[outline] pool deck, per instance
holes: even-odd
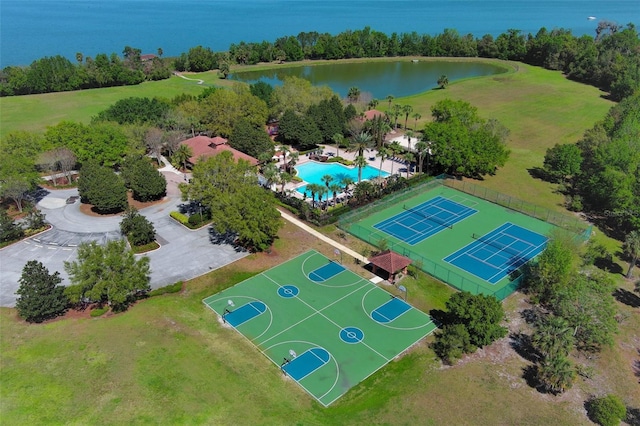
[[[404,177],[407,177],[406,164],[400,157],[395,159],[385,159],[382,163],[382,170],[390,174],[399,174]],[[355,160],[357,153],[346,151],[342,148],[338,151],[334,145],[327,145],[322,147],[324,155],[334,156],[338,155],[343,158],[351,161]],[[368,165],[380,170],[380,159],[376,157],[377,153],[376,149],[365,150],[365,155]],[[285,185],[285,190],[294,196],[303,199],[303,195],[295,189],[306,185],[308,182],[293,182]],[[309,157],[301,154],[295,166],[304,164],[311,161]],[[402,133],[398,132],[399,133],[389,134],[387,139],[392,139],[399,136]],[[280,185],[273,184],[272,190],[280,190]],[[337,195],[341,197],[345,195],[343,192]],[[410,172],[408,176],[412,176],[415,172]]]

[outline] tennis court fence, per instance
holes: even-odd
[[[480,285],[476,282],[462,276],[452,269],[436,263],[399,243],[390,242],[385,236],[377,233],[357,224],[352,224],[348,230],[351,234],[368,243],[376,247],[381,248],[390,249],[397,253],[412,259],[415,266],[430,275],[444,282],[461,291],[467,291],[473,294],[481,294],[494,295],[498,300],[503,300],[517,289],[520,285],[524,277],[518,270],[512,275],[510,284],[495,291]]]

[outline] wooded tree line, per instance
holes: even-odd
[[[104,53],[97,54],[95,58],[85,57],[80,53],[76,54],[77,64],[73,63],[68,59],[59,55],[39,59],[33,62],[28,66],[13,66],[5,67],[0,73],[0,96],[7,96],[33,94],[138,84],[144,81],[165,79],[171,77],[172,60],[155,57],[147,61],[141,60],[141,50],[127,46],[123,50],[123,59],[114,52],[109,56]]]
[[[529,64],[563,72],[572,79],[594,85],[610,92],[613,99],[618,100],[630,95],[640,87],[640,40],[635,26],[630,23],[625,27],[604,21],[599,23],[595,37],[586,35],[579,37],[573,35],[570,30],[541,28],[536,34],[525,34],[516,29],[510,29],[496,37],[489,34],[477,38],[470,34],[461,35],[454,29],[447,29],[435,36],[414,32],[385,34],[367,27],[360,30],[348,30],[336,35],[314,32],[302,32],[295,36],[280,37],[274,42],[241,42],[230,45],[228,52],[214,52],[209,47],[197,46],[171,60],[158,58],[142,63],[139,49],[125,47],[123,60],[117,55],[98,54],[95,59],[87,57],[83,65],[82,54],[77,54],[78,66],[62,56],[46,57],[36,61],[27,67],[6,66],[0,74],[0,96],[16,95],[130,84],[138,84],[142,81],[164,79],[170,76],[170,66],[175,70],[201,72],[218,68],[223,79],[228,75],[231,64],[255,64],[259,62],[293,62],[305,60],[408,56],[447,57],[477,57],[521,61]]]
[[[606,117],[586,132],[577,144],[569,144],[557,145],[547,151],[544,162],[545,178],[563,184],[569,199],[569,209],[587,211],[596,219],[605,220],[605,225],[617,231],[619,239],[623,239],[625,234],[640,227],[640,92],[625,99],[610,110]]]

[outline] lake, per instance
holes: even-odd
[[[324,85],[328,86],[342,97],[346,97],[350,87],[358,87],[365,98],[368,92],[374,99],[383,100],[389,95],[396,97],[403,97],[423,92],[437,87],[437,81],[441,75],[445,74],[450,82],[466,78],[497,74],[505,72],[505,68],[487,62],[475,61],[420,60],[413,62],[410,58],[396,61],[381,61],[346,63],[339,63],[307,66],[283,65],[283,69],[274,69],[259,71],[250,71],[233,74],[230,78],[249,83],[254,83],[259,80],[274,85],[280,85],[284,78],[288,76],[295,76],[309,80],[314,85],[320,86]]]
[[[370,28],[389,34],[415,31],[421,34],[437,35],[447,28],[454,28],[461,34],[472,34],[477,37],[487,34],[498,35],[512,28],[534,34],[542,27],[571,29],[574,35],[594,35],[598,20],[606,19],[624,25],[630,22],[640,23],[640,2],[636,0],[458,0],[436,1],[394,0],[246,0],[1,0],[0,5],[0,66],[31,64],[33,60],[46,56],[62,55],[75,62],[76,51],[92,57],[99,53],[121,53],[126,45],[142,49],[143,53],[156,53],[162,47],[165,56],[176,56],[192,47],[203,45],[218,51],[226,51],[232,43],[246,42],[274,41],[280,36],[295,35],[302,31],[315,31],[335,34],[350,29]],[[597,20],[587,20],[593,15]]]

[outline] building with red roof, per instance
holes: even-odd
[[[380,117],[384,117],[385,115],[386,114],[378,110],[372,109],[371,110],[365,111],[363,115],[364,120],[367,121],[373,120],[375,118]]]
[[[220,152],[227,151],[231,153],[236,161],[241,159],[246,161],[255,166],[259,164],[259,161],[253,157],[237,150],[228,145],[228,140],[219,136],[212,138],[201,135],[183,141],[179,144],[189,146],[194,154],[190,157],[188,161],[192,167],[194,165],[202,158],[207,158],[219,154]]]

